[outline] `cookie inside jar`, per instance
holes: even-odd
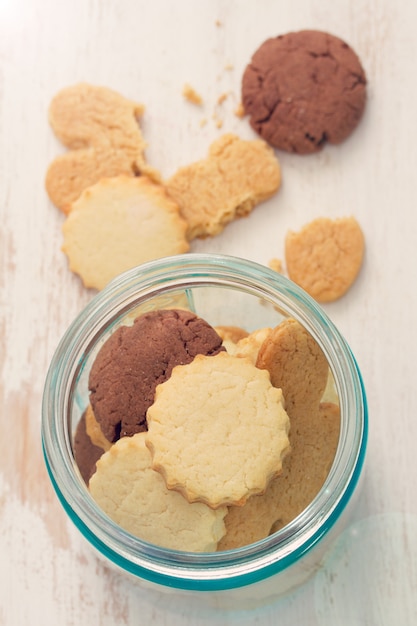
[[[105,513],[126,530],[155,545],[188,551],[223,551],[241,547],[265,538],[289,524],[310,504],[323,486],[334,459],[339,440],[340,412],[338,396],[329,364],[320,346],[309,331],[294,317],[279,314],[260,300],[254,306],[255,316],[250,319],[247,308],[233,306],[236,315],[229,314],[228,305],[208,308],[203,304],[208,290],[196,288],[177,306],[163,304],[150,312],[135,308],[102,344],[90,364],[88,380],[88,406],[78,422],[74,439],[74,456],[90,493]],[[143,419],[138,421],[137,430],[115,426],[118,403],[127,396],[135,406],[134,389],[143,398],[146,385],[150,391]],[[179,525],[175,534],[183,542],[172,544],[172,533],[163,534],[157,520],[161,506]],[[132,350],[127,372],[111,372],[119,351],[124,357]],[[129,332],[146,326],[148,330],[136,338],[136,348],[129,346]],[[114,423],[110,430],[98,406],[107,404]],[[195,510],[202,521],[200,539],[196,540]],[[163,374],[150,380],[157,359]],[[158,320],[156,335],[150,329],[152,319]],[[146,486],[150,476],[158,488]],[[137,350],[137,370],[131,365]],[[151,420],[159,424],[156,437]],[[112,466],[119,482],[111,480]],[[196,474],[201,483],[191,482]],[[240,490],[234,490],[238,476]],[[203,310],[204,318],[193,311]],[[194,538],[187,543],[187,533]]]

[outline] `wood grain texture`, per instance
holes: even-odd
[[[333,610],[355,600],[357,624],[391,626],[386,602],[396,608],[396,623],[406,626],[416,622],[417,502],[415,497],[417,422],[414,363],[417,352],[417,274],[415,188],[417,165],[416,3],[412,0],[296,0],[284,4],[271,0],[151,0],[75,0],[66,4],[47,0],[0,0],[0,595],[0,625],[161,625],[255,624],[265,626],[272,624],[318,626],[346,624]],[[67,520],[46,477],[40,443],[40,407],[45,373],[58,341],[74,317],[93,296],[68,269],[66,258],[60,250],[63,215],[48,202],[43,181],[49,162],[63,150],[47,124],[47,105],[61,87],[80,81],[106,85],[147,106],[141,127],[148,143],[147,158],[165,176],[206,154],[209,144],[223,132],[235,132],[244,138],[254,138],[248,123],[233,114],[240,100],[240,77],[252,53],[265,38],[301,28],[318,28],[342,37],[354,47],[363,62],[369,80],[367,109],[359,127],[343,145],[326,147],[321,153],[307,157],[279,154],[284,182],[276,197],[256,208],[250,216],[232,223],[219,237],[193,243],[193,250],[237,254],[265,264],[273,257],[283,258],[285,233],[316,217],[355,215],[366,236],[366,260],[358,281],[343,299],[324,307],[349,342],[362,370],[369,400],[371,428],[365,484],[355,520],[374,532],[380,544],[363,543],[361,551],[366,568],[358,567],[347,541],[343,583],[324,572],[301,590],[270,607],[246,613],[208,613],[170,599],[163,605],[102,564]],[[201,108],[186,102],[181,94],[185,82],[193,86],[204,98]],[[391,588],[387,583],[392,578],[402,581]],[[387,558],[373,558],[378,551]]]

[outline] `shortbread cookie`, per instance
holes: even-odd
[[[281,389],[284,396],[286,410],[291,420],[292,427],[296,427],[298,419],[307,415],[318,407],[327,383],[329,367],[326,357],[318,344],[308,331],[295,319],[289,318],[282,322],[270,332],[260,348],[256,362],[257,367],[268,370],[273,385]]]
[[[146,174],[152,178],[158,179],[158,173],[145,162],[144,151],[146,146],[138,122],[144,109],[142,105],[127,99],[109,88],[81,83],[63,89],[54,96],[49,108],[49,122],[57,138],[71,151],[58,157],[51,163],[46,176],[46,188],[52,202],[62,210],[68,212],[71,203],[77,199],[83,190],[102,179],[121,174],[135,176]]]
[[[179,493],[168,490],[161,475],[151,468],[151,455],[145,444],[143,432],[121,439],[106,452],[97,463],[97,470],[90,480],[89,487],[92,496],[105,513],[116,523],[129,532],[141,539],[165,548],[195,552],[214,551],[225,530],[223,519],[227,511],[226,507],[214,510],[202,503],[190,503]]]
[[[280,165],[272,149],[264,142],[260,140],[245,141],[232,134],[225,134],[212,144],[207,158],[180,169],[166,182],[166,190],[179,206],[182,214],[188,223],[188,239],[218,235],[229,222],[238,217],[245,216],[259,203],[273,195],[279,188],[281,181]]]
[[[50,200],[67,215],[71,209],[72,205],[80,196],[82,192],[102,179],[115,177],[119,175],[132,176],[131,159],[122,150],[114,149],[87,148],[81,150],[71,151],[55,158],[48,168],[45,183]]]
[[[73,445],[74,457],[81,475],[86,484],[88,485],[90,478],[95,471],[96,467],[96,462],[102,455],[104,451],[102,447],[94,444],[87,432],[86,425],[86,412],[84,412],[79,421],[75,432]]]
[[[281,514],[281,509],[277,508],[277,504],[274,498],[270,497],[272,486],[279,478],[279,476],[272,480],[264,494],[250,496],[243,506],[229,506],[227,513],[224,519],[226,530],[225,534],[218,544],[218,551],[229,550],[242,547],[263,539],[269,535],[273,525]],[[285,458],[283,462],[285,468],[286,462],[293,452],[290,452]]]
[[[85,190],[72,207],[63,226],[64,242],[62,248],[68,257],[71,270],[80,276],[85,286],[100,290],[113,278],[120,273],[147,261],[166,256],[187,252],[190,248],[186,238],[186,223],[180,215],[178,207],[166,194],[162,188],[145,177],[136,178],[122,176],[110,179],[105,179]]]
[[[175,365],[189,363],[197,354],[214,355],[223,350],[221,338],[208,323],[190,311],[179,309],[161,309],[142,314],[137,318],[131,326],[120,326],[101,347],[93,363],[89,377],[90,401],[97,421],[105,438],[112,442],[122,437],[146,430],[146,413],[149,406],[153,403],[156,386],[167,379]]]
[[[363,261],[365,246],[364,235],[357,221],[353,216],[340,219],[318,218],[304,226],[299,232],[289,232],[286,237],[285,246],[286,265],[289,277],[319,302],[329,302],[340,298],[353,284],[360,270]]]
[[[218,545],[218,550],[226,550],[240,547],[262,539],[292,521],[309,505],[319,492],[330,470],[338,445],[340,426],[340,410],[337,404],[323,403],[314,412],[304,415],[297,423],[297,427],[290,430],[291,453],[284,458],[282,473],[272,481],[263,495],[250,497],[244,507],[229,507],[225,520],[226,534]]]
[[[366,100],[366,79],[364,70],[356,53],[342,40],[328,33],[311,30],[290,33],[266,40],[254,54],[250,63],[245,70],[242,81],[242,100],[245,112],[249,116],[252,128],[264,139],[274,147],[290,152],[305,154],[319,151],[326,142],[338,144],[347,138],[356,127],[364,111]]]
[[[156,388],[154,404],[149,407],[147,414],[148,430],[146,441],[152,453],[152,466],[162,474],[168,487],[180,491],[190,502],[201,501],[214,508],[228,504],[243,505],[250,495],[263,492],[272,478],[281,471],[283,458],[288,450],[288,439],[289,419],[283,407],[282,392],[271,385],[268,372],[258,369],[247,359],[234,357],[224,352],[211,357],[199,355],[188,365],[175,367],[169,379]]]
[[[91,442],[96,446],[100,447],[104,451],[106,451],[110,448],[112,444],[104,435],[99,424],[96,419],[91,405],[88,406],[85,412],[85,426],[86,432],[90,438]]]
[[[240,357],[246,357],[250,359],[255,366],[256,364],[260,347],[268,337],[272,329],[268,327],[263,328],[251,332],[248,336],[241,339],[237,342],[233,355]]]
[[[304,420],[299,420],[298,426],[290,435],[292,453],[288,457],[279,480],[271,481],[269,497],[276,503],[276,509],[280,513],[272,527],[273,532],[288,524],[308,506],[319,492],[328,475],[336,453],[340,434],[340,407],[333,403],[321,403],[318,410],[310,415]]]
[[[293,455],[300,456],[300,447],[305,446],[303,461],[306,465],[304,469],[307,479],[306,487],[302,489],[297,505],[302,501],[305,507],[315,494],[311,495],[318,482],[308,479],[309,471],[320,478],[324,463],[327,468],[327,453],[334,455],[335,448],[322,450],[322,460],[313,455],[327,445],[326,417],[319,410],[320,402],[327,384],[329,367],[323,352],[311,335],[295,320],[289,317],[267,333],[262,344],[258,349],[256,363],[257,367],[268,370],[273,384],[282,390],[285,402],[285,407],[291,421],[291,428],[289,436],[291,451],[283,461],[283,472],[271,482],[265,494],[249,498],[241,511],[235,507],[231,507],[225,521],[227,532],[218,549],[228,549],[256,541],[268,535],[274,522],[294,516],[293,491],[299,488],[298,481],[299,461],[291,459]],[[282,507],[280,500],[284,485],[291,484],[297,480],[297,486],[290,492],[291,500],[284,500]],[[317,432],[313,438],[311,432],[317,427]],[[293,472],[297,474],[295,478],[291,477]],[[313,486],[307,490],[307,485]]]

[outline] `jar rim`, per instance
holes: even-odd
[[[212,590],[228,589],[259,581],[287,568],[315,546],[332,527],[347,505],[362,471],[367,439],[367,407],[363,383],[357,363],[348,345],[329,317],[313,299],[289,279],[255,262],[229,255],[188,253],[155,260],[129,270],[116,278],[94,296],[69,327],[59,343],[49,367],[45,383],[42,405],[42,443],[46,465],[53,486],[68,515],[84,536],[99,552],[121,568],[141,578],[167,586],[185,589]],[[108,518],[91,497],[74,461],[68,422],[73,386],[80,375],[85,355],[105,327],[138,302],[138,294],[144,299],[178,288],[184,289],[204,285],[231,287],[265,299],[302,323],[317,341],[328,358],[339,394],[341,409],[341,436],[333,465],[320,492],[296,519],[269,537],[243,547],[222,552],[194,553],[171,550],[148,543],[123,530]]]

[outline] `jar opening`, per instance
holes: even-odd
[[[334,525],[350,499],[362,470],[367,436],[367,413],[364,389],[357,365],[346,342],[324,312],[309,296],[283,276],[250,261],[218,255],[187,254],[155,261],[129,271],[113,281],[95,297],[69,328],[59,345],[51,363],[46,382],[43,403],[42,434],[45,458],[52,483],[67,513],[82,533],[99,552],[123,569],[150,581],[188,589],[224,589],[254,582],[286,569],[315,547]],[[296,518],[274,533],[255,543],[223,552],[195,553],[164,549],[131,535],[112,522],[93,501],[74,459],[74,434],[88,403],[88,378],[92,363],[107,337],[122,325],[129,325],[139,315],[154,308],[187,308],[208,321],[214,327],[233,323],[251,332],[258,328],[275,325],[287,318],[295,318],[311,335],[327,357],[334,390],[340,404],[341,425],[339,442],[331,468],[321,489],[314,499]]]

